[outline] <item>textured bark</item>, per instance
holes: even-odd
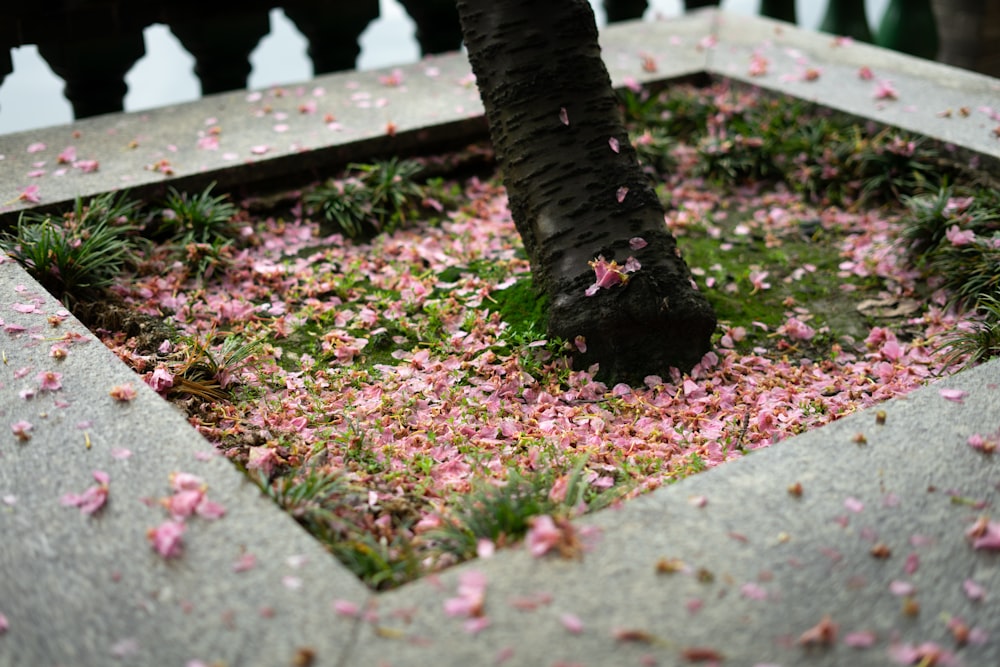
[[[458,5],[466,44],[489,121],[491,136],[507,189],[513,218],[530,259],[535,282],[550,296],[550,333],[572,341],[583,335],[587,348],[579,360],[584,364],[599,363],[602,379],[635,382],[650,374],[665,375],[671,366],[687,371],[707,352],[716,321],[710,305],[697,290],[664,221],[664,211],[628,140],[610,79],[601,57],[594,16],[587,0],[459,0]],[[632,255],[642,264],[626,285],[602,289],[589,298],[585,293],[595,278],[589,262],[600,256],[622,264]],[[632,251],[629,240],[639,236],[648,245]],[[619,203],[620,188],[629,188]]]

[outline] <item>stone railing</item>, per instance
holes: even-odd
[[[163,0],[139,3],[122,0],[60,0],[45,4],[16,0],[0,8],[0,83],[13,69],[10,48],[26,44],[36,44],[42,57],[66,83],[64,92],[77,119],[122,110],[127,87],[124,76],[144,54],[143,29],[154,23],[166,24],[193,58],[203,95],[245,88],[251,69],[249,55],[270,29],[268,11],[279,6],[307,39],[315,74],[353,69],[360,50],[357,38],[379,14],[379,0],[355,0],[346,4],[315,0],[246,0],[239,2],[180,0]],[[866,18],[864,0],[830,0],[820,27],[823,31],[867,41],[929,59],[939,58],[945,62],[992,75],[1000,75],[1000,0],[891,0],[878,26],[870,27]],[[454,0],[399,0],[416,24],[416,37],[423,54],[450,52],[460,47],[461,37]],[[645,0],[602,0],[608,23],[641,17],[650,4]],[[760,14],[796,24],[795,0],[760,0]],[[712,0],[684,0],[687,11],[720,3]]]

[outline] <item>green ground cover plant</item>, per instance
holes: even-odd
[[[868,127],[801,102],[719,84],[711,87],[627,92],[622,99],[632,137],[667,209],[666,221],[720,320],[714,348],[691,373],[647,377],[642,386],[604,386],[589,369],[571,367],[565,351],[578,342],[547,339],[544,301],[536,294],[497,176],[485,173],[458,180],[427,172],[439,158],[354,165],[337,178],[278,199],[296,203],[279,210],[262,198],[234,201],[222,194],[172,192],[166,202],[144,206],[118,198],[96,200],[61,218],[25,218],[0,244],[46,284],[76,294],[37,246],[42,224],[56,239],[71,238],[89,210],[107,210],[102,226],[118,231],[115,276],[73,280],[81,286],[107,286],[98,306],[78,307],[109,346],[156,390],[183,405],[197,429],[373,588],[386,588],[526,538],[533,554],[555,549],[572,558],[586,541],[572,526],[573,517],[664,485],[918,387],[929,379],[997,355],[1000,314],[996,257],[1000,211],[995,185],[967,172],[943,148],[890,129]],[[120,310],[147,323],[130,329]],[[100,264],[85,253],[70,264]]]

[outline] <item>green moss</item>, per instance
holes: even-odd
[[[508,325],[507,335],[521,338],[535,336],[530,340],[536,340],[544,336],[548,326],[548,298],[536,288],[530,276],[526,276],[505,289],[491,292],[490,299],[485,303],[488,309],[499,314],[502,321]]]
[[[829,327],[830,332],[809,342],[812,347],[824,346],[845,336],[863,339],[872,324],[856,310],[857,302],[867,296],[874,296],[877,285],[865,285],[855,280],[858,291],[848,294],[839,287],[851,279],[838,277],[839,254],[836,250],[837,236],[832,232],[817,230],[811,235],[787,235],[778,240],[736,235],[732,230],[741,222],[750,218],[748,214],[731,215],[722,228],[721,240],[697,229],[688,231],[677,239],[688,266],[699,273],[698,282],[715,311],[721,324],[720,335],[728,327],[743,327],[748,335],[739,348],[745,351],[767,343],[767,337],[787,320],[789,312],[796,306],[808,306],[813,317],[808,324],[817,329]],[[764,271],[768,274],[765,280],[769,287],[755,290],[750,274]],[[712,288],[705,286],[708,279],[715,281]],[[815,267],[814,271],[800,270],[807,266]],[[754,323],[766,324],[766,330]]]

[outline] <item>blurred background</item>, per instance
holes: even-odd
[[[37,0],[4,0],[0,22],[0,134],[71,122],[75,118],[118,110],[136,111],[195,99],[209,92],[303,82],[316,74],[354,67],[363,70],[415,62],[424,54],[456,49],[455,32],[443,27],[448,13],[454,11],[450,0],[354,0],[350,3],[310,0],[243,2],[192,0],[134,3],[124,0],[62,0],[39,4]],[[846,34],[861,13],[875,37],[880,24],[897,6],[906,11],[899,16],[911,22],[923,11],[925,24],[916,47],[898,49],[932,57],[938,54],[938,30],[931,12],[931,0],[725,0],[719,3],[701,0],[590,0],[600,25],[642,13],[644,21],[679,16],[688,7],[716,4],[733,13],[794,18],[800,26]],[[1000,0],[932,0],[946,6],[950,15],[966,4],[986,15]],[[897,20],[900,40],[920,31]],[[53,14],[53,6],[61,6],[63,14]],[[104,79],[94,79],[95,70],[104,73]]]

